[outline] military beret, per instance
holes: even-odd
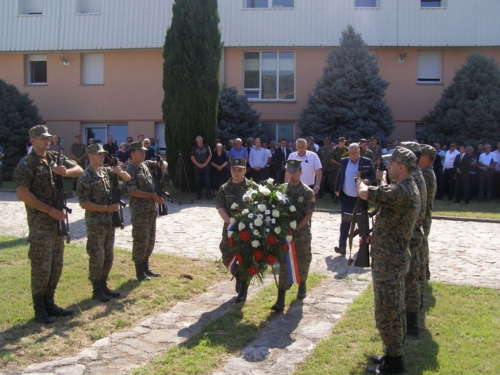
[[[302,161],[298,160],[288,160],[286,166],[286,170],[289,172],[298,172],[302,170],[301,165]]]
[[[340,142],[345,142],[345,138],[343,137],[339,137],[338,140]]]
[[[135,142],[130,144],[129,149],[130,153],[131,152],[139,150],[147,151],[147,149],[143,146],[143,142],[141,141],[137,142]]]
[[[230,162],[230,168],[246,168],[246,162],[244,158],[232,158]]]
[[[403,147],[397,146],[391,155],[390,159],[389,160],[390,162],[394,162],[408,166],[412,167],[416,165],[416,157],[414,153],[408,149],[407,149]]]
[[[51,137],[51,135],[48,131],[48,129],[46,126],[42,125],[37,125],[29,129],[29,135],[31,138],[46,137]]]
[[[435,148],[429,145],[425,144],[423,145],[421,145],[421,149],[422,155],[426,155],[430,157],[431,159],[435,159],[437,152]]]
[[[401,142],[400,145],[405,148],[413,152],[414,153],[421,152],[421,145],[415,142],[407,141],[405,142]]]
[[[104,153],[108,153],[108,151],[104,150],[102,145],[99,143],[95,143],[93,144],[92,144],[87,147],[87,151],[89,154]]]

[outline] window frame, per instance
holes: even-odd
[[[76,15],[100,15],[102,11],[102,4],[103,6],[102,0],[99,0],[100,4],[100,8],[99,12],[91,12],[85,11],[85,2],[89,0],[76,0],[75,6],[76,8]]]
[[[375,1],[375,5],[373,6],[360,6],[356,5],[358,0],[354,0],[354,8],[359,9],[379,9],[380,7],[380,1],[382,0],[373,0]]]
[[[417,67],[416,82],[417,84],[428,85],[442,85],[443,83],[443,51],[441,50],[418,50],[417,53]],[[420,57],[422,53],[430,53],[428,52],[433,52],[440,53],[440,63],[439,80],[432,78],[422,78],[418,76],[420,76],[419,67],[421,63],[420,61]]]
[[[42,16],[43,14],[44,4],[44,0],[18,0],[18,16]],[[41,11],[39,12],[29,12],[30,7],[28,5],[30,1],[39,1],[41,4]]]
[[[293,2],[293,5],[291,6],[275,6],[274,3],[275,0],[266,0],[267,2],[267,6],[263,7],[251,7],[247,6],[247,0],[242,0],[242,9],[295,9],[295,4],[296,0],[289,0]]]
[[[420,9],[446,9],[448,4],[447,5],[447,0],[419,0],[420,5]],[[439,1],[440,5],[438,6],[423,6],[423,3],[425,3],[429,1]]]
[[[33,86],[44,86],[48,84],[48,73],[47,54],[30,54],[26,56],[26,81],[25,79],[26,85]],[[41,62],[39,61],[45,62],[45,82],[33,82],[32,71],[32,62]]]
[[[82,53],[81,56],[81,85],[84,86],[96,86],[103,85],[105,84],[104,73],[104,63],[105,65],[104,57],[104,53]],[[102,81],[99,83],[86,83],[85,80],[85,71],[86,65],[85,60],[85,56],[89,56],[87,55],[98,55],[102,56],[102,67],[101,65],[102,71]]]

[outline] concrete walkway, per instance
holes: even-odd
[[[345,258],[333,253],[333,247],[338,243],[339,213],[318,212],[313,215],[313,259],[310,270],[327,276],[319,286],[308,292],[308,297],[269,323],[259,338],[222,366],[216,375],[229,374],[282,374],[291,373],[297,364],[305,358],[321,338],[326,336],[352,302],[369,284],[371,276],[369,270],[348,266]],[[206,293],[185,302],[180,302],[169,311],[146,319],[131,330],[114,334],[97,342],[74,357],[29,366],[24,373],[37,374],[126,374],[199,331],[204,325],[222,315],[234,302],[233,283],[225,282],[214,286]],[[499,224],[458,221],[434,220],[431,238],[431,280],[496,288],[500,289],[500,251],[491,239],[498,230]],[[205,203],[190,204],[169,204],[170,215],[159,218],[156,251],[162,253],[170,253],[196,259],[219,259],[220,255],[218,247],[222,224],[213,204]],[[25,237],[27,231],[24,207],[12,193],[0,192],[0,212],[11,212],[9,219],[0,222],[1,233]],[[74,210],[70,220],[72,243],[86,244],[86,237],[83,213],[73,198],[68,204]],[[132,245],[130,219],[126,209],[126,227],[117,238],[116,247],[131,249]],[[261,288],[251,287],[253,294]]]

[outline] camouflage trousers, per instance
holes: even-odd
[[[423,270],[423,237],[414,238],[412,237],[409,244],[409,248],[411,256],[409,270],[405,278],[405,300],[406,310],[410,312],[418,312],[421,304],[421,294],[423,291],[421,281],[420,279],[423,271],[424,279],[425,281],[425,269]]]
[[[428,237],[430,233],[430,226],[424,226],[423,228],[424,232],[424,236],[423,255],[424,266],[425,270],[429,270],[429,264],[430,260],[429,249]],[[427,281],[425,278],[425,282]]]
[[[222,239],[219,246],[221,252],[223,265],[227,267],[232,257],[232,253],[231,253],[228,241],[227,225],[226,222],[223,226],[222,235]]]
[[[98,281],[103,279],[107,279],[113,264],[113,251],[115,236],[115,229],[112,224],[107,225],[101,225],[97,227],[87,227],[87,235],[88,239],[86,249],[89,256],[89,280],[94,281]]]
[[[150,212],[145,212],[138,214],[132,213],[131,218],[133,243],[132,256],[133,263],[143,262],[147,260],[151,255],[154,249],[156,233],[156,226],[157,212],[155,210]]]
[[[390,268],[390,264],[382,263],[377,259],[373,259],[372,266],[373,287],[374,291],[375,318],[376,324],[381,336],[382,341],[385,347],[386,353],[390,356],[398,357],[404,354],[403,344],[406,327],[406,317],[404,297],[406,271],[393,272]]]
[[[37,225],[36,229],[31,227],[29,237],[30,246],[28,254],[31,264],[31,289],[33,297],[40,294],[54,294],[62,273],[63,265],[64,243],[64,238],[57,235],[57,227],[52,219],[50,223],[43,225]]]
[[[323,177],[321,183],[321,191],[323,191],[328,188],[333,195],[334,193],[334,188],[335,180],[338,172],[338,168],[334,170],[329,170],[324,172]]]
[[[306,282],[308,276],[310,264],[312,259],[311,241],[312,239],[311,233],[309,227],[305,227],[301,231],[294,233],[293,240],[295,245],[299,278],[301,283]],[[290,283],[287,263],[285,258],[279,261],[280,268],[279,275],[279,288],[281,289],[288,290],[293,285]]]

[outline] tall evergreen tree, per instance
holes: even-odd
[[[249,137],[260,137],[262,133],[258,126],[260,117],[260,114],[253,108],[244,95],[239,95],[236,88],[223,85],[221,89],[219,97],[218,116],[217,131],[216,135],[221,141],[226,142],[230,139],[240,138],[245,139]]]
[[[303,110],[299,121],[299,125],[304,135],[311,135],[318,139],[322,139],[326,136],[335,138],[341,136],[358,140],[362,137],[374,136],[379,139],[385,140],[394,130],[393,119],[390,109],[384,101],[385,93],[388,83],[379,76],[379,71],[375,57],[369,54],[367,47],[360,34],[355,32],[354,28],[350,24],[341,34],[340,47],[333,50],[327,58],[322,77],[316,84],[313,95],[309,94],[307,106]]]
[[[435,106],[423,119],[427,123],[425,127],[419,134],[419,138],[423,138],[430,142],[437,142],[448,143],[455,140],[461,144],[476,145],[481,142],[489,141],[495,144],[500,138],[500,67],[494,59],[486,57],[477,53],[473,53],[468,58],[466,64],[458,70],[451,84],[444,90],[440,99]]]
[[[38,108],[29,97],[28,94],[21,94],[15,85],[9,84],[0,79],[0,145],[3,148],[5,156],[2,160],[3,164],[3,180],[10,180],[15,167],[19,161],[26,153],[26,145],[28,141],[28,130],[42,121]]]
[[[167,31],[163,50],[164,66],[164,76],[163,80],[164,98],[162,106],[165,129],[165,139],[167,147],[167,158],[171,175],[175,177],[178,161],[178,153],[182,152],[185,169],[192,186],[193,176],[190,152],[195,143],[196,136],[201,135],[207,144],[213,145],[215,138],[215,132],[217,121],[217,110],[219,90],[219,69],[221,57],[221,37],[219,27],[217,0],[176,0],[173,5],[173,14],[171,26]]]

